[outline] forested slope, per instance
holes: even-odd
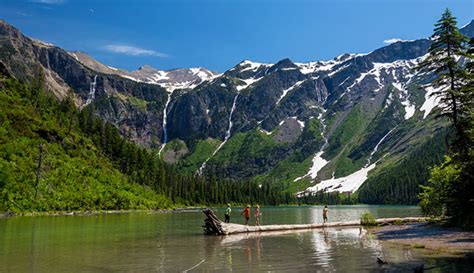
[[[156,156],[156,151],[141,147],[121,136],[120,132],[112,125],[95,116],[93,107],[87,107],[81,110],[77,109],[69,98],[59,101],[48,92],[41,88],[41,79],[29,86],[15,80],[3,78],[0,82],[0,211],[22,212],[35,211],[107,210],[118,209],[153,209],[184,205],[256,202],[276,204],[289,201],[292,196],[280,194],[278,189],[267,185],[258,186],[254,183],[233,183],[176,174],[175,170]]]

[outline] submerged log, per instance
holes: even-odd
[[[226,223],[221,222],[213,212],[211,209],[207,209],[203,211],[206,216],[205,223],[203,227],[205,235],[225,235],[241,233],[276,231],[290,230],[313,229],[318,228],[341,227],[361,226],[361,221],[357,220],[341,222],[320,223],[314,224],[301,224],[279,225],[273,225],[251,226],[238,224]],[[416,222],[424,222],[430,219],[426,217],[407,217],[405,218],[384,218],[376,220],[376,224],[398,224]]]

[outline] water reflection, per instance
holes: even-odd
[[[423,258],[414,250],[394,247],[386,248],[368,234],[365,229],[353,228],[328,228],[322,229],[241,234],[220,237],[216,236],[203,236],[200,229],[203,219],[202,212],[174,214],[150,214],[144,213],[79,217],[31,217],[0,219],[0,272],[179,272],[192,268],[191,272],[274,272],[355,272],[380,272],[390,268],[376,264],[376,257],[381,257],[390,262],[400,264],[419,263]],[[275,224],[292,223],[297,224],[322,222],[322,207],[302,207],[270,208],[262,208],[264,224]],[[330,206],[329,221],[356,220],[363,212],[370,210],[380,217],[413,216],[420,212],[417,207]],[[233,220],[239,219],[234,215]]]
[[[291,265],[292,270],[300,269],[304,270],[311,267],[327,270],[335,270],[349,261],[345,260],[343,264],[340,259],[351,259],[351,257],[357,257],[356,253],[361,253],[362,256],[369,254],[375,262],[376,257],[381,257],[381,246],[373,239],[365,235],[367,230],[356,228],[325,228],[313,230],[277,231],[258,233],[250,233],[236,234],[220,237],[220,247],[229,250],[240,251],[244,260],[248,267],[257,270],[263,267],[280,268],[282,269]],[[367,259],[362,259],[354,258],[353,264],[358,264]]]
[[[314,251],[313,252],[313,257],[317,259],[318,260],[317,265],[320,265],[324,267],[328,267],[330,263],[331,259],[331,247],[329,235],[329,231],[326,229],[319,231],[313,231],[312,234],[311,239],[313,246]]]

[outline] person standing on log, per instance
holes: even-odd
[[[261,214],[259,205],[258,204],[255,206],[254,213],[255,221],[255,225],[258,226],[260,225],[260,218]]]
[[[230,221],[231,205],[229,204],[227,204],[227,207],[225,213],[225,223],[229,223]]]
[[[323,223],[325,223],[329,220],[328,219],[327,215],[329,210],[327,206],[327,204],[323,209]]]
[[[248,223],[250,216],[250,205],[247,205],[246,207],[241,214],[241,215],[243,214],[246,220],[245,223],[245,225],[248,225]]]

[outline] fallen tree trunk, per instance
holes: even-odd
[[[224,235],[225,233],[222,227],[222,221],[215,215],[213,211],[209,209],[204,209],[203,212],[206,216],[205,222],[203,226],[202,226],[204,229],[204,233],[207,235]]]
[[[311,224],[301,224],[279,225],[272,225],[252,226],[228,223],[222,223],[212,211],[212,210],[207,209],[203,211],[207,217],[205,220],[204,231],[206,235],[225,235],[241,233],[276,231],[290,230],[313,229],[318,228],[341,227],[361,226],[361,220],[355,220],[351,221]],[[407,217],[405,218],[384,218],[375,220],[377,225],[382,225],[415,222],[423,222],[428,221],[429,218],[425,217]]]

